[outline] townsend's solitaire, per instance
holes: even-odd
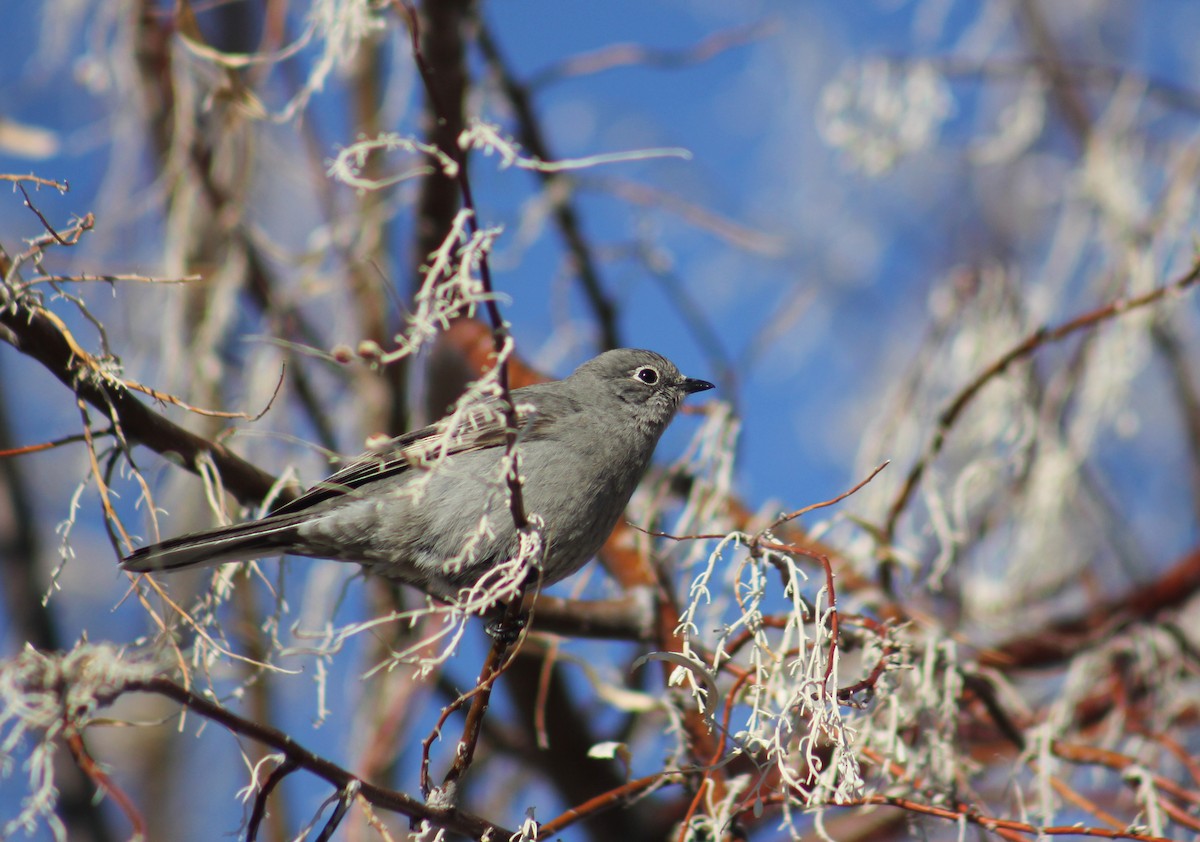
[[[505,424],[498,400],[492,398],[471,409],[452,426],[450,419],[396,438],[378,452],[365,455],[260,520],[195,533],[137,550],[121,562],[125,571],[167,571],[283,553],[356,562],[385,577],[417,587],[445,601],[518,553],[519,540],[502,477],[506,447]],[[510,393],[517,412],[519,466],[525,511],[542,519],[543,585],[569,577],[594,555],[612,531],[649,464],[656,445],[686,395],[714,388],[710,382],[684,377],[668,359],[646,350],[616,349],[589,360],[564,380],[521,388]]]

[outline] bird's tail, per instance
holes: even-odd
[[[305,519],[303,515],[294,514],[271,517],[190,534],[138,549],[122,560],[121,566],[125,571],[142,573],[147,572],[172,571],[192,567],[212,566],[231,561],[252,559],[287,549],[297,539],[297,527]]]

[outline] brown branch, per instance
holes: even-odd
[[[192,405],[175,396],[126,378],[121,379],[122,386],[144,394],[159,402],[172,405],[201,416],[223,419],[235,419],[253,422],[259,420],[270,410],[278,396],[284,382],[287,366],[283,365],[281,369],[279,378],[271,396],[262,410],[254,414],[243,412],[215,410]]]
[[[1073,764],[1082,765],[1100,766],[1122,775],[1129,770],[1143,765],[1143,760],[1110,749],[1075,744],[1057,740],[1052,743],[1051,749],[1055,756]],[[1193,805],[1200,804],[1200,792],[1190,791],[1173,780],[1162,775],[1154,773],[1148,773],[1155,787]]]
[[[893,541],[898,520],[910,502],[928,467],[941,452],[949,432],[965,410],[988,383],[1004,373],[1014,364],[1047,345],[1061,341],[1082,330],[1088,329],[1124,314],[1158,302],[1172,295],[1184,292],[1200,280],[1200,260],[1196,260],[1182,276],[1172,282],[1142,295],[1119,299],[1070,319],[1056,326],[1039,328],[998,357],[961,390],[939,413],[933,434],[923,453],[913,465],[889,510],[882,537],[885,547]],[[880,564],[879,577],[881,586],[890,593],[893,561],[885,558]]]
[[[223,485],[245,505],[257,505],[273,491],[276,481],[274,477],[246,461],[223,446],[192,433],[153,411],[127,391],[100,374],[98,362],[80,347],[59,319],[27,298],[13,300],[6,289],[0,288],[0,336],[24,354],[38,361],[80,398],[118,421],[121,431],[129,442],[141,444],[162,455],[172,454],[189,470],[197,474],[202,463],[210,461],[220,472]],[[283,489],[278,498],[282,503],[294,496],[295,490]],[[6,261],[0,256],[0,274],[4,273]]]
[[[421,785],[426,798],[430,797],[429,778],[429,753],[433,740],[437,738],[443,725],[451,713],[467,701],[472,701],[464,721],[463,732],[454,755],[454,761],[445,776],[437,795],[437,804],[447,806],[455,804],[460,785],[472,764],[495,682],[508,668],[526,638],[530,615],[524,605],[525,594],[530,589],[535,596],[540,591],[541,579],[530,575],[522,585],[517,596],[505,605],[499,620],[492,620],[488,628],[493,640],[474,689],[460,696],[444,709],[435,728],[422,744]]]
[[[1094,816],[1097,819],[1113,829],[1119,829],[1127,826],[1127,824],[1102,808],[1093,801],[1085,797],[1056,775],[1049,775],[1049,782],[1056,793],[1066,801]]]
[[[1131,839],[1140,842],[1170,842],[1166,838],[1147,833],[1137,832],[1129,826],[1114,829],[1091,827],[1080,824],[1065,826],[1045,826],[987,815],[975,806],[956,799],[949,800],[940,805],[918,801],[913,798],[895,795],[872,794],[843,800],[832,806],[840,808],[851,808],[875,805],[895,807],[916,814],[971,824],[1009,840],[1020,840],[1027,836],[1077,836],[1110,839]],[[863,757],[885,768],[890,776],[918,791],[923,787],[921,779],[911,775],[905,766],[888,759],[875,750],[863,747]],[[796,795],[777,791],[766,796],[750,796],[740,806],[740,813],[760,813],[764,805],[780,804]],[[1084,748],[1083,755],[1109,766],[1124,756],[1114,752],[1098,752]]]
[[[401,792],[387,789],[360,780],[349,771],[303,747],[287,734],[275,728],[248,720],[219,705],[165,678],[157,677],[129,682],[118,693],[102,701],[109,705],[118,696],[131,692],[146,692],[168,697],[202,717],[223,726],[232,732],[270,747],[284,755],[287,761],[326,781],[341,791],[356,787],[359,795],[374,806],[404,815],[418,821],[427,820],[435,826],[476,838],[489,834],[496,838],[509,838],[513,833],[478,816],[455,809],[437,810]]]
[[[785,524],[813,511],[832,506],[855,494],[869,483],[883,470],[890,464],[890,460],[886,460],[871,471],[869,475],[851,488],[841,494],[830,499],[808,505],[789,513],[782,515],[758,533],[758,537],[772,531]],[[805,554],[814,555],[811,551],[805,550]]]
[[[705,792],[706,785],[725,751],[734,705],[743,686],[753,680],[753,673],[747,671],[736,680],[727,693],[723,716],[715,751],[706,764],[700,784],[695,787],[695,792],[686,812],[679,823],[679,831],[678,842],[686,842],[691,822],[699,808]]]
[[[334,811],[314,842],[329,842],[357,795],[357,787],[354,783],[343,788]]]
[[[602,793],[622,787],[628,780],[629,768],[616,757],[599,758],[588,754],[601,741],[621,740],[625,727],[633,727],[636,714],[618,724],[601,726],[593,712],[596,699],[572,679],[570,662],[557,662],[557,652],[568,647],[555,640],[530,636],[510,667],[503,686],[516,712],[500,726],[508,733],[520,728],[518,759],[526,769],[537,768],[538,776],[554,789],[563,805],[583,805]],[[617,839],[627,842],[660,842],[673,819],[672,811],[652,802],[642,800],[621,804],[622,809],[591,812],[579,834],[598,842]],[[542,612],[543,598],[538,599],[538,621]],[[488,735],[494,745],[497,739],[494,729]]]
[[[832,674],[838,648],[840,629],[840,618],[837,606],[837,597],[834,581],[834,571],[828,557],[821,553],[815,552],[801,546],[768,541],[758,541],[755,546],[790,555],[804,555],[820,563],[825,573],[825,586],[829,600],[828,615],[829,641],[823,678],[823,688],[828,693],[828,684]]]
[[[720,740],[711,733],[705,714],[693,705],[684,706],[681,717],[689,754],[697,766],[703,766],[704,760],[718,753]],[[681,613],[672,593],[665,588],[660,590],[660,596],[657,615],[658,629],[657,647],[660,651],[677,653],[682,651],[682,642],[676,631],[680,623]],[[714,768],[705,780],[711,781],[714,802],[720,802],[726,795],[726,782],[723,770]],[[663,686],[668,686],[674,666],[665,659],[662,664]]]
[[[408,26],[413,59],[426,91],[426,109],[431,120],[430,141],[456,164],[453,175],[464,209],[468,211],[467,226],[473,236],[479,233],[478,213],[468,172],[467,153],[459,143],[466,90],[461,31],[469,4],[436,0],[424,4],[429,24],[423,35],[422,19],[406,0],[392,0]],[[454,804],[461,779],[471,766],[494,683],[509,663],[507,657],[514,640],[508,636],[513,625],[519,623],[524,632],[523,601],[530,587],[539,592],[534,576],[526,576],[515,596],[503,609],[503,629],[496,633],[475,689],[466,695],[472,698],[454,760],[444,779],[438,796],[444,804]],[[505,419],[505,449],[509,462],[505,478],[511,516],[518,533],[531,528],[524,505],[517,447],[519,425],[511,393],[509,355],[510,333],[497,302],[487,253],[481,253],[478,265],[480,283],[490,326],[502,409]],[[422,746],[421,781],[426,796],[430,793],[429,750],[449,712],[463,703],[466,697],[461,697],[444,711],[436,729],[427,737]],[[436,230],[424,231],[425,236],[439,236],[446,227],[444,212]],[[432,61],[426,57],[426,49],[434,50]],[[428,179],[443,179],[436,171]],[[432,219],[423,212],[419,219]],[[444,191],[432,189],[445,198]]]

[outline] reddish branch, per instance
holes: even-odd
[[[719,768],[718,764],[724,755],[734,706],[744,685],[751,682],[754,673],[747,671],[736,680],[726,695],[726,699],[722,721],[714,752],[705,767],[702,779],[695,789],[695,793],[680,824],[678,842],[686,842],[691,821],[700,807],[707,789],[708,782]]]
[[[643,794],[678,776],[680,774],[663,772],[633,780],[617,788],[599,795],[583,803],[569,809],[556,818],[541,825],[539,831],[539,839],[553,839],[555,834],[568,827],[593,816],[597,813],[617,806],[632,798]]]
[[[507,635],[524,614],[521,599],[515,599],[505,607],[502,623],[504,630],[494,633],[493,643],[481,669],[480,675],[473,689],[461,695],[443,709],[434,728],[422,743],[422,756],[420,774],[422,791],[428,799],[432,791],[430,772],[430,752],[432,745],[440,736],[441,729],[450,716],[467,702],[472,702],[464,721],[463,735],[454,754],[454,760],[443,781],[438,798],[452,804],[457,796],[458,786],[471,766],[483,725],[483,719],[489,705],[492,688],[509,663],[508,654],[513,644],[519,641],[510,639]]]
[[[958,804],[955,808],[941,807],[901,797],[882,795],[872,795],[846,801],[836,806],[847,807],[878,805],[894,807],[916,814],[971,824],[1008,839],[1022,839],[1027,836],[1038,838],[1045,836],[1082,837],[1109,839],[1127,839],[1139,842],[1172,842],[1169,838],[1146,833],[1137,832],[1133,829],[1108,829],[1076,825],[1058,826],[1043,826],[986,815],[964,804]]]
[[[68,747],[79,768],[94,782],[98,789],[113,800],[128,819],[133,830],[134,838],[146,838],[146,826],[145,819],[129,797],[99,766],[88,752],[79,733],[72,733],[65,740]]]
[[[1181,606],[1200,591],[1200,551],[1194,551],[1178,562],[1156,580],[1120,597],[1096,606],[1083,615],[1054,622],[1033,634],[1012,640],[1000,646],[980,652],[979,664],[1002,669],[1030,669],[1061,665],[1077,655],[1081,650],[1094,646],[1100,637],[1106,638],[1134,623],[1151,621],[1162,612]]]
[[[876,805],[894,807],[914,814],[971,824],[1014,842],[1029,836],[1074,836],[1111,839],[1129,839],[1141,842],[1170,842],[1165,838],[1153,834],[1139,832],[1131,826],[1113,829],[1090,827],[1080,824],[1065,826],[1039,826],[1031,823],[990,816],[974,805],[955,799],[937,805],[905,796],[875,794],[854,798],[848,798],[826,807],[847,808]],[[861,756],[886,770],[891,778],[906,785],[915,792],[925,790],[925,783],[901,764],[884,756],[873,749],[864,747]],[[743,816],[760,811],[763,806],[779,805],[804,794],[776,792],[764,797],[750,797],[739,807]],[[1102,764],[1115,769],[1129,768],[1117,761],[1132,759],[1110,752]]]
[[[1138,768],[1142,763],[1136,758],[1110,749],[1074,744],[1062,741],[1055,741],[1050,748],[1055,756],[1072,763],[1106,768],[1124,777],[1129,770]],[[1163,775],[1146,771],[1156,789],[1189,804],[1189,810],[1200,806],[1200,791],[1189,790]],[[1191,819],[1188,824],[1195,829],[1196,819]],[[1169,803],[1159,795],[1161,804]],[[1133,784],[1127,778],[1127,783]]]

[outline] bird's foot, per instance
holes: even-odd
[[[506,646],[510,646],[517,641],[527,624],[527,615],[523,614],[513,617],[508,617],[504,613],[486,620],[485,629],[488,635],[498,642]]]

